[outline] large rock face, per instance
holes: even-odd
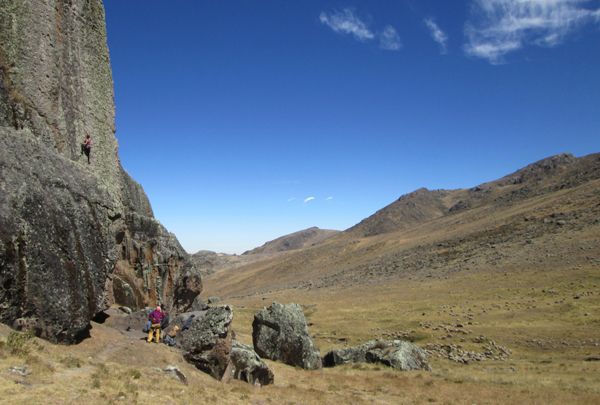
[[[431,367],[426,359],[426,354],[421,348],[409,342],[398,340],[373,340],[365,344],[356,347],[332,350],[323,357],[323,367],[330,367],[352,363],[380,363],[402,371],[417,370],[422,370],[431,371]]]
[[[162,304],[171,312],[183,311],[189,308],[202,287],[200,276],[175,237],[164,229],[153,217],[152,208],[142,188],[121,168],[114,124],[113,87],[106,36],[103,6],[101,0],[72,0],[44,1],[0,0],[0,284],[0,322],[35,333],[52,341],[74,342],[87,327],[91,318],[114,302],[138,309],[148,305]],[[80,153],[80,145],[87,131],[92,137],[91,165]]]
[[[264,358],[281,361],[288,365],[297,366],[311,370],[321,368],[320,352],[314,350],[314,344],[309,334],[306,320],[301,307],[294,303],[284,305],[274,302],[268,309],[264,308],[254,316],[253,327],[253,340],[254,348],[258,355]]]

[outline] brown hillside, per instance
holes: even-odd
[[[539,161],[503,178],[468,190],[438,191],[419,190],[407,195],[346,231],[329,238],[317,245],[237,268],[234,273],[217,273],[207,278],[207,290],[211,295],[238,296],[292,288],[319,288],[336,285],[342,287],[380,281],[390,278],[434,277],[447,277],[459,271],[513,269],[531,254],[539,254],[546,249],[556,251],[549,257],[554,258],[563,249],[562,238],[598,225],[597,219],[600,215],[600,153],[576,159],[567,153]]]
[[[397,201],[382,209],[370,217],[366,218],[358,224],[347,230],[346,232],[357,237],[366,237],[403,230],[424,222],[438,218],[446,214],[449,208],[443,199],[453,192],[445,190],[438,190],[430,191],[424,187],[409,194],[401,196]]]

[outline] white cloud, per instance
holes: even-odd
[[[286,201],[289,202],[296,199],[295,197],[291,198]]]
[[[384,30],[380,35],[380,48],[387,50],[399,50],[402,46],[400,38],[395,29],[391,26],[387,26]]]
[[[531,44],[541,46],[553,47],[563,42],[567,36],[585,24],[600,22],[600,9],[594,10],[583,8],[583,4],[590,0],[475,0],[472,8],[473,20],[466,23],[465,32],[467,39],[464,49],[467,55],[487,59],[493,64],[499,64],[504,62],[504,56],[510,52]]]
[[[333,199],[333,197],[329,197],[324,200],[327,201]]]
[[[335,14],[327,15],[324,11],[320,15],[320,21],[330,27],[336,32],[347,34],[353,34],[355,38],[363,42],[374,38],[374,35],[359,18],[355,17],[350,9],[346,9],[342,12],[336,12]]]
[[[440,44],[442,54],[447,54],[447,42],[448,38],[447,34],[443,32],[435,22],[431,19],[425,19],[424,21],[427,26],[430,30],[432,38]]]
[[[304,203],[308,202],[308,201],[316,199],[314,197],[311,197],[307,198],[305,201],[304,199]]]
[[[402,46],[399,35],[393,27],[387,26],[382,33],[375,34],[368,29],[366,24],[353,14],[352,10],[345,9],[341,12],[336,12],[332,14],[321,12],[319,19],[324,24],[328,25],[333,31],[345,34],[351,34],[359,41],[364,42],[371,40],[378,36],[380,40],[380,48],[387,50],[399,50]]]

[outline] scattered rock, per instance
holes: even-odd
[[[419,347],[411,343],[400,340],[372,340],[360,346],[342,349],[336,349],[329,352],[323,357],[323,366],[328,367],[332,367],[345,364],[362,362],[371,363],[380,363],[402,371],[415,370],[423,370],[432,371],[431,367],[426,359],[426,353]]]
[[[429,356],[435,356],[439,358],[444,358],[455,362],[467,364],[474,361],[505,361],[511,353],[511,351],[505,347],[498,346],[494,341],[490,341],[483,346],[484,353],[470,352],[462,349],[462,346],[453,344],[442,344],[438,343],[432,344],[428,344],[425,353]],[[482,336],[472,339],[476,343],[483,343],[486,339]]]
[[[184,373],[176,366],[173,366],[169,365],[162,371],[167,375],[175,377],[175,378],[180,382],[186,385],[188,385],[188,380]]]
[[[14,366],[10,368],[9,371],[14,374],[18,374],[22,376],[26,376],[26,375],[30,374],[30,371],[25,368],[27,367],[23,366]]]
[[[125,314],[130,315],[132,314],[132,310],[128,307],[122,306],[118,308],[118,311]]]
[[[307,369],[321,369],[320,353],[314,349],[314,344],[309,334],[307,322],[300,305],[293,303],[284,305],[274,302],[268,309],[264,308],[254,316],[253,327],[253,342],[255,351],[262,357],[273,360],[279,360],[289,365],[297,366]]]

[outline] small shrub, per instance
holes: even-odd
[[[31,349],[31,341],[35,336],[31,333],[23,333],[12,331],[8,337],[5,345],[11,355],[20,356],[25,355],[29,353]]]
[[[131,371],[130,369],[130,374],[133,379],[139,379],[141,376],[141,372],[137,370],[133,369]]]

